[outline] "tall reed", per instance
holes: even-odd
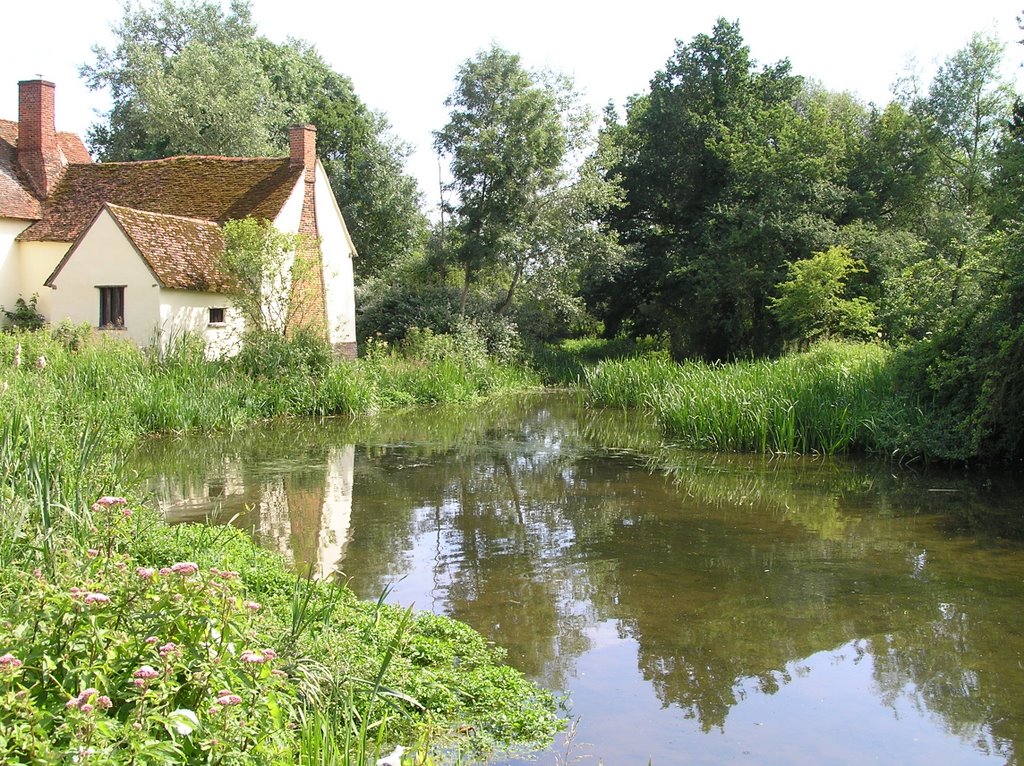
[[[828,343],[806,352],[771,360],[743,361],[727,364],[709,364],[693,361],[677,364],[657,357],[605,362],[588,372],[585,387],[588,398],[597,405],[627,408],[648,408],[654,412],[666,435],[688,447],[705,450],[771,453],[808,453],[891,452],[896,446],[892,436],[919,427],[920,413],[896,392],[887,364],[889,353],[878,346]]]

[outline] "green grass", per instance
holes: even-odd
[[[546,384],[561,386],[579,386],[586,376],[587,371],[602,361],[616,359],[628,359],[665,354],[665,350],[657,339],[649,337],[638,339],[620,337],[612,339],[589,338],[565,340],[557,344],[538,346],[531,351],[531,363]]]
[[[868,452],[904,457],[917,454],[912,434],[921,432],[921,415],[911,402],[897,394],[888,363],[890,352],[876,345],[825,343],[807,352],[788,355],[778,359],[717,364],[697,362],[674,363],[660,356],[606,361],[587,371],[583,390],[590,401],[600,406],[651,409],[667,437],[693,449],[735,452],[825,454]]]

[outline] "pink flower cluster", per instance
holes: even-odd
[[[198,572],[200,567],[195,563],[191,562],[179,562],[174,564],[170,568],[170,572],[176,574],[184,576],[189,576]]]
[[[210,707],[208,712],[213,715],[217,714],[224,707],[236,706],[242,703],[242,697],[234,693],[227,689],[222,689],[216,693],[216,698],[214,704]]]
[[[126,507],[127,501],[124,497],[114,496],[102,496],[91,506],[91,510],[95,512],[121,507],[121,515],[127,517],[132,516],[132,510]]]
[[[112,602],[109,596],[102,593],[89,591],[83,588],[71,587],[69,593],[73,599],[80,601],[88,606],[94,606],[101,607],[109,605]]]
[[[100,508],[106,507],[126,505],[127,501],[124,497],[114,496],[101,496],[93,505]],[[94,507],[94,510],[99,509]]]
[[[89,687],[81,691],[77,697],[72,697],[66,702],[65,707],[69,709],[77,709],[85,713],[90,713],[96,708],[104,710],[111,708],[113,703],[108,696],[99,694],[99,690],[93,687]]]
[[[167,643],[159,647],[158,651],[161,657],[165,658],[169,656],[178,652],[178,646],[173,642],[167,642]]]
[[[150,681],[159,677],[160,673],[155,669],[148,665],[143,665],[134,672],[132,684],[136,687],[142,689],[148,687]]]
[[[263,664],[277,658],[277,653],[271,648],[260,650],[247,650],[242,652],[240,659],[243,663],[250,664]]]
[[[133,673],[133,677],[137,679],[151,680],[159,677],[159,672],[150,666],[148,665],[143,665]]]
[[[11,653],[8,652],[0,657],[0,672],[6,672],[11,673],[23,666],[23,661]]]

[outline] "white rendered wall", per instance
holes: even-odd
[[[45,286],[45,282],[72,245],[68,242],[49,242],[32,241],[18,243],[21,275],[22,291],[27,299],[33,294],[38,293],[37,309],[49,322],[54,322],[52,305],[53,291]]]
[[[163,289],[160,293],[160,321],[158,337],[160,350],[163,354],[170,349],[176,341],[182,338],[186,333],[195,335],[205,340],[208,358],[219,358],[239,353],[244,323],[239,311],[232,305],[228,296],[216,293]],[[211,325],[209,321],[209,308],[225,308],[225,322],[220,325]]]
[[[16,236],[33,222],[14,219],[0,219],[0,306],[12,311],[18,298],[23,297],[28,303],[34,295],[38,295],[36,310],[49,320],[51,291],[43,284],[69,247],[69,243],[55,242],[15,242]]]
[[[114,337],[125,337],[142,347],[151,346],[158,336],[160,317],[160,287],[154,275],[108,212],[104,210],[100,213],[54,281],[55,290],[51,290],[49,320],[54,323],[66,318],[76,323],[86,323],[97,328],[99,320],[99,286],[125,286],[124,299],[125,326],[123,330],[102,330]]]
[[[354,248],[342,214],[340,210],[323,167],[318,160],[316,168],[315,196],[318,228],[321,240],[329,340],[331,344],[354,343],[356,339],[353,264]]]
[[[9,310],[13,310],[18,297],[24,297],[27,301],[31,298],[33,290],[26,293],[22,286],[20,268],[19,243],[15,243],[16,236],[33,222],[23,220],[0,218],[0,305]],[[34,291],[42,293],[41,288]]]

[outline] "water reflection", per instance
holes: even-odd
[[[403,413],[370,421],[303,423],[216,439],[157,442],[144,458],[168,517],[198,519],[215,509],[297,563],[313,562],[320,575],[341,568],[361,596],[372,598],[393,584],[392,599],[460,618],[510,650],[510,661],[547,686],[571,691],[574,713],[583,716],[579,735],[605,763],[778,763],[875,760],[914,763],[1015,762],[1024,733],[1024,609],[1020,486],[852,462],[696,455],[664,446],[652,426],[634,414],[581,411],[573,400],[545,397],[468,410]]]
[[[303,573],[311,566],[314,577],[321,578],[340,570],[351,531],[353,473],[355,458],[355,445],[334,446],[308,443],[297,433],[277,432],[274,441],[278,448],[267,450],[253,434],[231,436],[223,440],[165,440],[148,446],[146,459],[163,471],[150,479],[150,488],[165,517],[174,522],[206,521],[234,523],[247,530],[266,547],[277,551]],[[293,460],[298,453],[303,459]]]

